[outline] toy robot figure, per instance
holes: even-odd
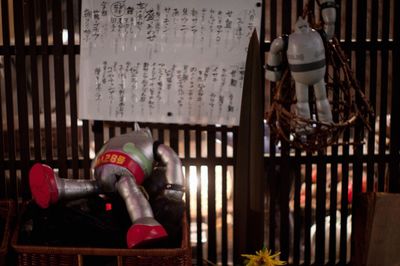
[[[167,233],[161,224],[155,220],[150,204],[139,187],[142,183],[152,172],[154,158],[166,166],[166,185],[162,195],[170,200],[182,202],[183,190],[183,176],[181,163],[179,158],[173,150],[166,145],[153,141],[151,133],[148,129],[141,129],[137,127],[133,132],[110,139],[99,152],[93,162],[94,174],[94,180],[79,180],[59,178],[48,165],[36,164],[31,169],[29,178],[32,195],[36,203],[43,209],[61,200],[69,200],[81,198],[96,194],[104,194],[118,192],[125,202],[128,213],[133,224],[128,230],[126,238],[128,247],[132,248],[145,243],[166,237]]]
[[[326,69],[325,60],[325,52],[324,45],[319,33],[309,27],[309,23],[300,17],[295,25],[295,32],[287,36],[283,36],[276,39],[272,42],[269,55],[267,62],[265,77],[271,81],[277,81],[281,79],[282,71],[281,67],[282,61],[282,52],[286,52],[291,73],[295,83],[297,101],[296,108],[298,116],[307,119],[311,119],[308,95],[308,87],[313,85],[316,99],[317,116],[319,121],[328,123],[332,123],[332,115],[329,102],[326,93],[324,77]],[[324,24],[324,30],[328,40],[333,37],[336,14],[335,4],[334,0],[323,0],[321,3],[321,13]],[[308,133],[311,128],[306,128],[304,133]]]

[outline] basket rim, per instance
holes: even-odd
[[[2,256],[6,254],[8,250],[9,241],[11,234],[11,221],[14,214],[15,208],[15,204],[13,200],[0,200],[0,208],[1,210],[0,215],[2,216],[4,215],[5,220],[4,229],[3,240],[2,238],[0,249],[0,255],[3,255]]]
[[[186,210],[183,215],[182,231],[183,229],[181,245],[179,248],[165,248],[143,249],[113,248],[83,247],[74,247],[70,246],[62,247],[47,246],[25,245],[18,244],[19,232],[23,214],[26,208],[28,202],[24,202],[16,225],[12,236],[11,243],[12,248],[18,253],[41,254],[50,254],[73,255],[83,255],[106,256],[152,256],[156,257],[175,256],[180,256],[184,255],[187,256],[190,252],[189,233]]]

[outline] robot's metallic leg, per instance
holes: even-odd
[[[69,200],[81,198],[100,193],[99,192],[99,188],[98,188],[96,180],[83,180],[69,179],[65,179],[59,178],[57,181],[57,185],[59,189],[59,198]]]
[[[314,89],[316,100],[316,104],[318,116],[318,120],[324,122],[330,123],[333,121],[332,118],[331,105],[330,107],[329,101],[326,94],[326,89],[324,80],[320,81],[314,85]]]
[[[151,207],[149,203],[135,182],[133,177],[129,176],[122,176],[116,184],[116,187],[119,193],[126,203],[126,207],[132,222],[134,223],[137,219],[144,217],[153,217],[153,213]]]
[[[29,175],[29,182],[32,196],[36,203],[42,208],[48,208],[52,204],[56,203],[60,200],[69,200],[81,198],[90,195],[98,193],[99,189],[95,180],[85,180],[63,179],[58,177],[51,167],[44,164],[36,163],[31,169]]]
[[[129,176],[122,176],[115,185],[119,193],[124,200],[130,217],[133,224],[130,228],[127,234],[127,244],[129,248],[157,239],[166,237],[167,235],[165,230],[153,217],[153,213],[149,203],[135,182],[133,177]]]
[[[308,85],[303,84],[298,82],[295,83],[296,92],[297,104],[296,102],[297,115],[306,119],[310,119],[310,110],[308,98]]]
[[[308,98],[308,85],[299,82],[295,82],[296,94],[297,101],[296,106],[297,114],[298,116],[306,119],[310,119],[310,108]],[[312,127],[306,123],[304,122],[299,122],[296,126],[295,131],[303,136],[304,138],[307,134],[312,132]]]

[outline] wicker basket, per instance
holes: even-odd
[[[9,241],[11,230],[11,225],[12,219],[14,216],[15,209],[15,205],[13,201],[9,200],[1,200],[0,203],[0,216],[1,218],[4,222],[4,227],[0,229],[0,230],[4,230],[2,233],[2,237],[0,249],[0,265],[5,265],[6,257],[8,250]]]
[[[112,265],[125,266],[134,265],[153,266],[166,265],[177,266],[181,265],[184,266],[191,265],[191,248],[189,238],[189,231],[185,213],[182,226],[183,229],[181,247],[176,248],[140,249],[101,248],[89,247],[60,247],[44,246],[22,245],[18,243],[22,214],[20,216],[11,241],[11,244],[17,254],[19,266],[69,266]]]

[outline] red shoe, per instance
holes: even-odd
[[[56,178],[52,168],[44,164],[36,163],[31,169],[29,175],[29,180],[30,188],[34,201],[42,208],[48,208],[50,204],[55,204],[58,200],[58,196],[59,194],[56,182]]]
[[[142,218],[130,227],[127,233],[127,244],[128,248],[133,248],[167,237],[168,235],[162,225],[158,223],[155,219],[151,218]],[[150,223],[149,220],[153,220]]]

